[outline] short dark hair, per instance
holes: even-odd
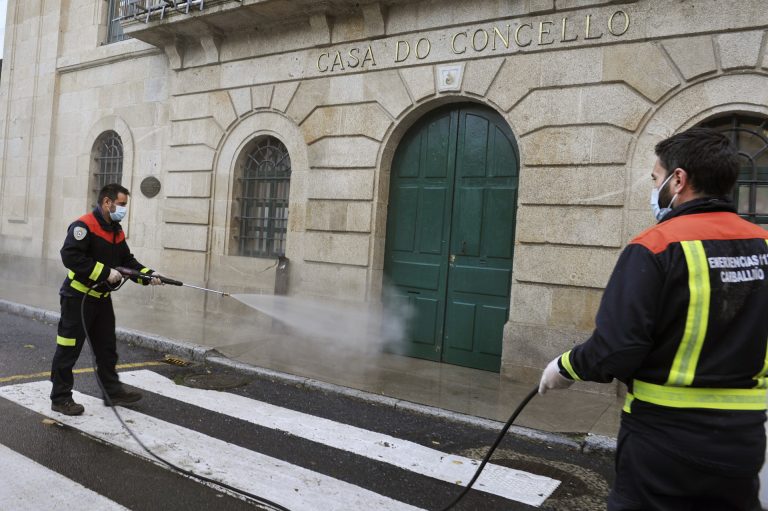
[[[740,166],[738,152],[727,136],[715,130],[697,127],[686,130],[658,143],[655,147],[655,152],[668,174],[679,168],[685,169],[690,179],[694,191],[710,196],[729,196],[737,179]]]
[[[129,190],[117,183],[111,183],[104,186],[99,192],[97,199],[97,203],[100,207],[105,197],[111,198],[112,202],[117,200],[117,196],[121,193],[126,195],[126,196],[130,195]]]

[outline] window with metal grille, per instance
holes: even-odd
[[[109,44],[124,40],[130,37],[124,34],[120,21],[120,6],[121,0],[108,0],[107,25],[107,37],[105,43]],[[130,1],[126,3],[131,3]]]
[[[92,201],[92,207],[96,205],[97,196],[99,192],[106,184],[122,182],[123,159],[123,147],[120,136],[115,131],[108,131],[101,134],[95,144],[92,152],[95,164],[93,168],[91,183]]]
[[[275,257],[285,254],[287,228],[288,224],[291,165],[290,157],[284,144],[274,137],[268,136],[258,139],[247,149],[238,174],[234,188],[235,212],[233,218],[233,233],[237,250],[237,255],[251,257]]]
[[[717,130],[729,136],[737,148],[741,162],[739,174],[733,194],[733,198],[739,213],[742,217],[760,225],[768,229],[768,118],[749,115],[736,114],[716,118],[703,123],[702,126]]]

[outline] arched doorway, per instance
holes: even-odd
[[[499,371],[503,331],[509,312],[519,165],[518,149],[511,131],[504,119],[491,109],[469,104],[460,104],[438,109],[424,117],[407,132],[396,151],[391,171],[384,272],[388,299],[408,303],[413,311],[404,343],[395,349],[406,355],[493,371]]]

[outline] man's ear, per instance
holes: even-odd
[[[688,187],[690,187],[690,181],[689,177],[687,173],[684,169],[678,167],[673,171],[674,177],[671,179],[676,183],[673,187],[672,191],[676,194],[680,193]]]

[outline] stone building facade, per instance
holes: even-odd
[[[648,203],[654,143],[671,134],[704,122],[746,122],[768,118],[767,12],[763,0],[472,0],[323,0],[213,0],[145,10],[163,2],[102,0],[9,0],[3,73],[0,83],[0,252],[6,265],[29,259],[48,261],[43,278],[60,279],[59,248],[68,224],[93,204],[94,177],[107,159],[107,139],[120,146],[121,182],[133,191],[125,227],[131,247],[140,260],[167,273],[234,292],[273,292],[276,254],[290,259],[288,294],[379,303],[386,287],[414,306],[421,318],[410,354],[493,370],[517,380],[532,380],[549,359],[589,334],[606,281],[623,245],[652,221]],[[243,203],[250,178],[263,184],[276,176],[289,184],[267,208],[275,238],[249,254],[240,225],[248,220]],[[758,176],[747,184],[745,213],[766,224],[762,167],[757,163]],[[257,151],[282,154],[284,170],[260,175]],[[183,307],[203,310],[204,297],[190,294]],[[153,298],[159,307],[177,304],[161,292]],[[767,134],[757,123],[751,135]]]

